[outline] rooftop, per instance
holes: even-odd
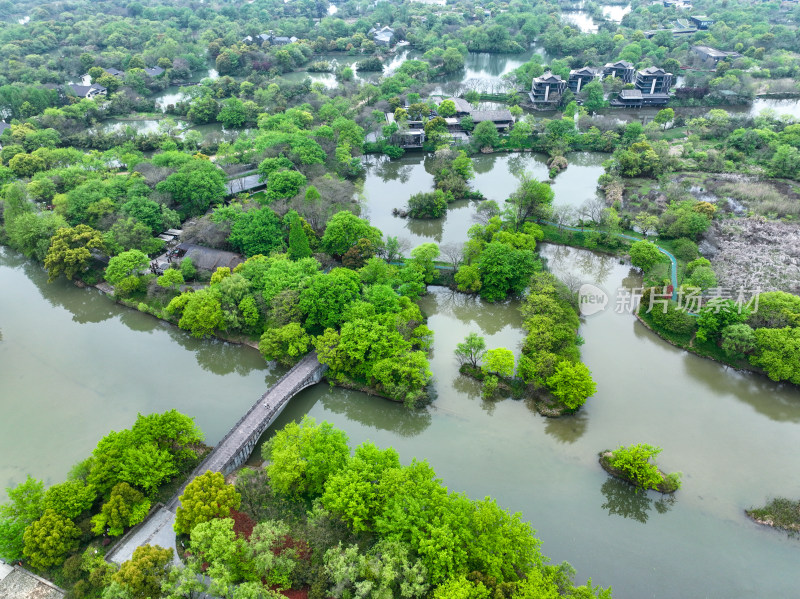
[[[564,80],[558,75],[556,75],[549,71],[548,71],[539,77],[533,79],[534,83],[547,83],[560,82]]]
[[[0,597],[11,599],[63,599],[66,593],[60,588],[20,567],[8,565],[0,560]]]
[[[472,119],[476,124],[483,121],[503,122],[504,121],[513,121],[513,116],[509,110],[485,110],[483,111],[473,111],[471,114]]]

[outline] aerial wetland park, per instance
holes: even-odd
[[[800,4],[794,0],[205,0],[0,0],[0,488],[0,599],[589,599],[796,598],[800,540]]]

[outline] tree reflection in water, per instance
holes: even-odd
[[[666,513],[675,502],[675,495],[665,495],[654,501],[652,495],[656,491],[642,491],[630,484],[617,478],[610,478],[601,486],[601,491],[605,498],[605,502],[601,507],[608,511],[609,515],[616,515],[646,523],[652,509],[661,514]]]

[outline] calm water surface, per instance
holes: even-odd
[[[615,598],[794,597],[800,542],[749,522],[741,511],[773,495],[799,496],[800,393],[760,377],[742,374],[677,350],[651,334],[628,313],[614,311],[616,289],[639,283],[630,265],[585,251],[544,245],[541,251],[552,271],[601,286],[612,296],[608,309],[582,323],[583,357],[598,384],[598,392],[577,416],[553,420],[539,416],[527,400],[483,401],[476,383],[459,375],[453,356],[454,347],[472,330],[485,336],[489,347],[506,347],[518,353],[523,337],[517,303],[490,304],[436,287],[421,301],[435,335],[431,364],[435,374],[433,403],[413,412],[397,404],[320,384],[305,391],[291,402],[275,426],[309,414],[344,429],[354,445],[368,439],[397,448],[404,462],[425,457],[450,488],[477,497],[491,495],[532,522],[543,542],[543,551],[555,561],[569,560],[577,569],[579,579],[613,587]],[[61,282],[48,285],[41,269],[5,250],[0,255],[0,482],[11,485],[28,473],[55,483],[109,430],[130,426],[137,414],[174,408],[194,416],[214,444],[280,373],[266,366],[255,350],[214,341],[196,341],[179,330],[134,311],[118,307],[102,295]],[[431,182],[420,156],[371,166],[363,194],[373,222],[387,233],[404,233],[417,243],[436,238],[437,232],[414,233],[408,221],[385,216],[385,207],[405,201],[410,192],[430,190]],[[667,470],[684,472],[684,487],[672,498],[636,492],[608,477],[596,462],[599,450],[636,442],[652,443],[664,448],[658,462]],[[493,161],[490,168],[478,160],[476,187],[498,201],[516,186],[511,154],[481,157]],[[441,240],[464,241],[470,206],[441,223]],[[536,172],[540,158],[523,154],[521,166]],[[596,175],[584,187],[593,188]]]

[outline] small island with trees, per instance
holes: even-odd
[[[613,451],[607,450],[600,453],[600,464],[608,473],[633,485],[638,489],[645,490],[651,489],[666,494],[673,493],[681,487],[681,473],[675,472],[667,474],[661,471],[652,460],[661,452],[661,448],[646,444],[633,444],[629,446],[621,446]]]

